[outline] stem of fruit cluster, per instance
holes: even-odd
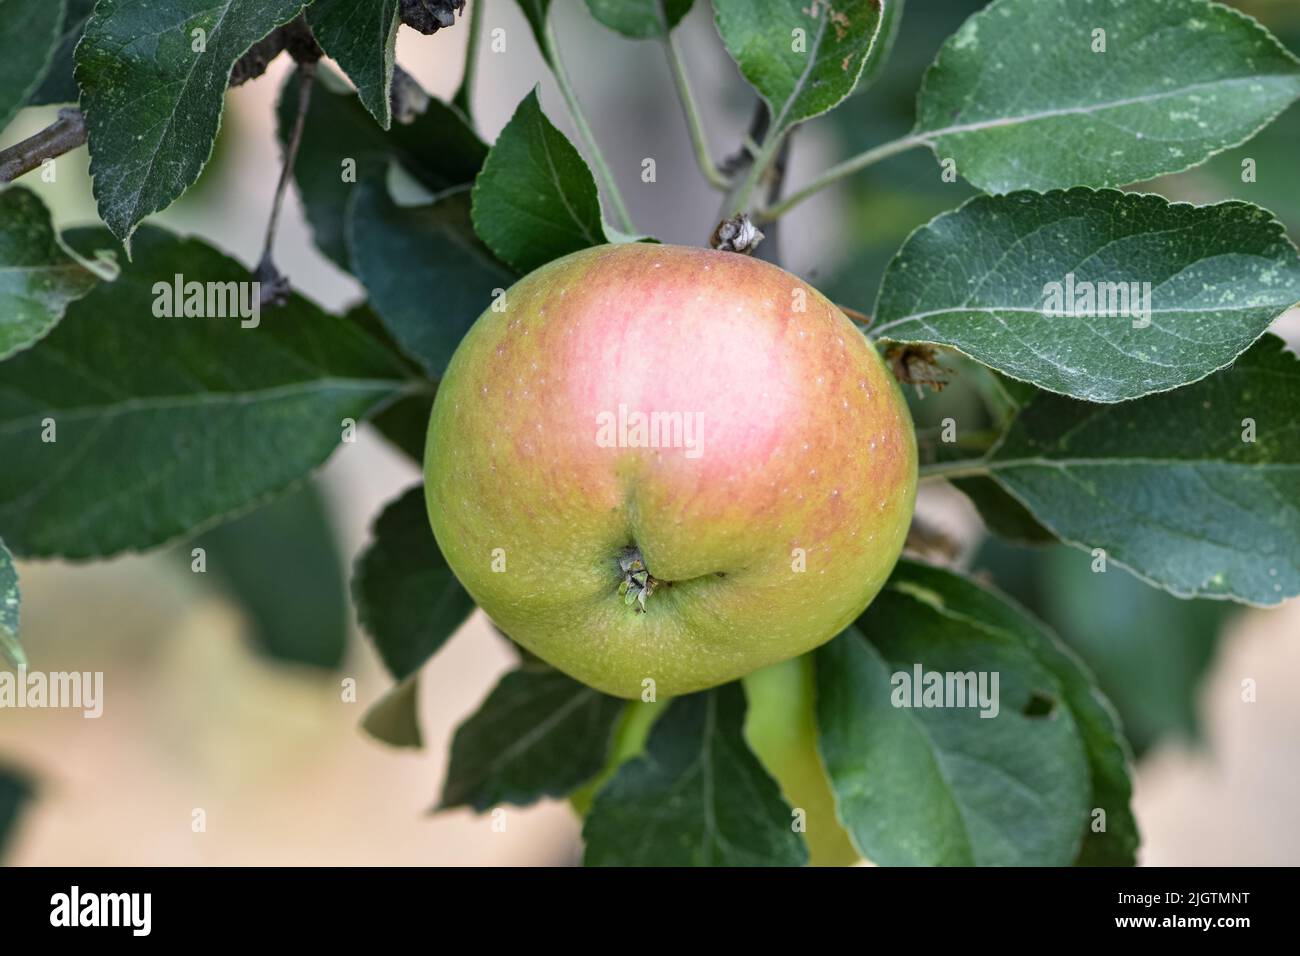
[[[310,104],[316,65],[310,61],[297,64],[299,86],[297,109],[290,137],[286,147],[283,165],[275,193],[271,211],[268,221],[259,268],[263,265],[270,266],[272,259],[272,249],[278,225],[278,220],[289,180],[292,176]]]
[[[576,128],[586,146],[598,177],[602,181],[621,230],[630,233],[634,232],[635,228],[611,171],[597,142],[579,103],[560,54],[553,26],[548,18],[544,31],[545,39],[544,54],[565,100]]]
[[[892,156],[918,146],[927,144],[928,140],[924,136],[910,135],[865,151],[829,168],[809,184],[793,193],[786,199],[768,208],[760,210],[757,216],[759,222],[768,222],[775,220],[806,199],[825,188],[867,167]]]
[[[479,40],[481,27],[480,8],[483,0],[472,0],[470,7],[465,64],[461,82],[452,99],[452,105],[461,110],[467,118],[472,118],[471,101],[471,93],[477,71]]]
[[[990,470],[988,463],[982,459],[964,459],[955,461],[921,465],[918,470],[919,481],[944,480],[950,480],[969,477],[980,477],[987,476]]]
[[[708,182],[716,188],[725,190],[731,186],[729,179],[721,174],[711,157],[701,116],[691,89],[680,50],[674,35],[671,31],[666,31],[663,42],[675,86],[685,114],[698,166]]]

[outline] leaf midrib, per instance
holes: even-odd
[[[912,134],[927,142],[945,136],[1024,124],[1069,115],[1088,115],[1176,96],[1214,86],[1271,80],[1290,80],[1300,86],[1300,73],[1269,73],[1240,77],[1229,77],[1190,84],[1171,90],[1097,103],[1058,108],[949,126],[937,129],[925,129],[917,125]]]
[[[131,398],[102,405],[86,405],[54,410],[60,420],[76,420],[111,418],[147,411],[168,411],[225,404],[246,405],[326,391],[357,392],[388,389],[397,391],[409,384],[397,379],[364,379],[328,377],[305,382],[295,382],[259,389],[225,392],[209,390],[190,394]],[[30,416],[9,419],[0,423],[0,436],[20,430],[49,416],[49,408]]]

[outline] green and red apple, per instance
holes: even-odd
[[[917,465],[912,423],[897,384],[867,339],[838,308],[805,282],[773,265],[740,254],[654,244],[621,244],[593,248],[556,260],[523,278],[479,318],[457,349],[436,395],[427,442],[424,485],[432,527],[447,562],[473,598],[507,635],[560,670],[604,692],[623,697],[674,696],[717,685],[806,652],[832,638],[860,614],[884,584],[902,548],[914,504]]]

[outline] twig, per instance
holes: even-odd
[[[288,280],[280,274],[273,261],[272,250],[284,196],[294,168],[310,104],[315,72],[315,62],[307,61],[298,64],[299,81],[297,111],[287,147],[268,222],[261,259],[255,271],[255,277],[263,284],[262,299],[264,304],[272,303],[281,304],[285,301],[288,291]]]
[[[631,234],[635,228],[611,171],[603,155],[579,103],[560,54],[553,26],[548,17],[544,31],[544,55],[556,79],[578,132],[585,144],[597,174],[604,186],[620,228]]]
[[[688,127],[698,166],[708,182],[716,188],[727,189],[731,184],[730,180],[720,172],[711,157],[703,124],[689,81],[679,47],[674,34],[665,28],[664,45],[674,83],[686,117]]]
[[[749,128],[738,150],[725,158],[720,165],[720,172],[730,177],[735,177],[748,168],[758,151],[757,143],[765,136],[770,120],[770,113],[764,101],[758,99],[751,117]]]
[[[26,139],[0,151],[0,183],[8,183],[41,166],[45,160],[61,155],[86,143],[86,127],[82,113],[75,106],[60,109],[56,122]]]
[[[784,186],[791,144],[794,132],[793,128],[783,137],[781,146],[772,165],[772,169],[763,203],[765,206],[779,201]],[[779,223],[774,221],[769,226],[766,233],[769,243],[768,251],[774,264],[780,264]]]

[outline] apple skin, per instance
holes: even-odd
[[[569,675],[613,696],[639,697],[648,679],[663,698],[711,687],[810,650],[836,635],[859,615],[885,582],[902,548],[916,498],[916,449],[910,416],[895,381],[863,334],[817,290],[776,266],[735,253],[653,244],[620,244],[591,248],[554,261],[523,278],[505,293],[502,311],[486,310],[461,342],[437,391],[426,444],[425,491],[432,528],[447,562],[475,601],[510,638]],[[621,404],[631,412],[700,415],[698,456],[681,447],[611,447],[598,441],[603,417],[617,415]],[[657,583],[641,613],[620,594],[620,557],[635,546]]]

